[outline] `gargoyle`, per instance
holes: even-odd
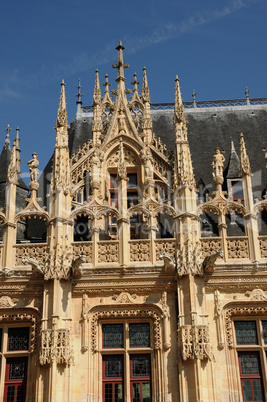
[[[81,264],[85,262],[85,257],[81,255],[77,257],[77,258],[73,260],[72,265],[72,269],[71,267],[72,274],[76,276],[80,276],[82,275]]]
[[[158,257],[164,261],[164,264],[165,272],[170,272],[175,270],[176,268],[176,266],[175,261],[173,256],[169,254],[164,251],[164,252],[159,254]]]
[[[37,273],[44,275],[44,264],[37,260],[33,258],[27,257],[23,257],[22,259],[22,263],[25,265],[30,265],[32,269],[32,272],[36,274]]]
[[[205,273],[213,273],[214,271],[214,269],[215,263],[218,257],[219,257],[223,258],[224,254],[223,255],[223,251],[218,251],[216,252],[211,254],[205,257],[204,261],[203,262],[203,269]]]

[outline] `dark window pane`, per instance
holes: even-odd
[[[259,375],[259,367],[258,356],[255,354],[250,353],[242,354],[240,352],[239,356],[240,360],[241,374],[244,375]]]
[[[119,402],[123,401],[123,389],[122,384],[115,384],[115,402]]]
[[[252,382],[253,386],[254,400],[257,401],[263,401],[263,396],[262,392],[261,381],[259,380],[253,380]]]
[[[263,333],[264,343],[267,344],[267,321],[262,321],[262,325]]]
[[[139,383],[133,383],[132,386],[132,392],[133,398],[133,402],[141,402],[140,385]]]
[[[135,377],[144,377],[142,376],[149,377],[150,375],[150,360],[149,356],[131,356],[132,366],[132,376]]]
[[[142,394],[143,402],[150,402],[151,400],[150,387],[150,383],[143,383],[142,386]]]
[[[9,380],[15,380],[24,379],[26,376],[27,364],[27,360],[25,359],[17,359],[13,358],[15,359],[7,359],[7,364],[9,364],[9,368],[8,377]]]
[[[8,351],[24,350],[28,350],[29,344],[29,328],[9,328],[8,331]]]
[[[236,341],[238,345],[249,344],[258,344],[256,328],[256,322],[254,321],[235,321],[236,339]]]
[[[15,386],[8,386],[7,391],[7,397],[6,402],[15,402]]]
[[[128,192],[127,195],[127,207],[130,208],[132,204],[135,205],[139,204],[138,203],[138,193],[136,192]]]
[[[133,188],[137,187],[137,174],[129,174],[127,175],[129,180],[128,181],[128,188]]]
[[[102,325],[103,337],[103,348],[122,348],[123,346],[123,324],[104,324]]]
[[[105,397],[104,401],[107,402],[113,402],[112,399],[112,384],[105,384],[105,394],[104,399]]]
[[[244,399],[245,402],[248,402],[253,401],[252,397],[251,382],[248,380],[243,380],[242,383]]]
[[[122,357],[120,356],[104,356],[104,372],[105,378],[121,378],[122,376],[123,371],[122,362]]]
[[[117,174],[110,174],[110,188],[118,188]]]
[[[130,347],[149,347],[150,345],[150,325],[149,323],[145,323],[139,324],[141,323],[130,323],[129,325],[129,329]]]
[[[233,198],[236,199],[242,199],[244,198],[243,191],[242,181],[232,181]]]

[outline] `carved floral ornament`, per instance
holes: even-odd
[[[176,213],[175,209],[171,206],[158,201],[153,197],[149,197],[149,198],[141,200],[139,200],[137,205],[132,205],[128,210],[129,215],[131,216],[131,215],[139,212],[149,217],[156,217],[158,214],[167,213],[173,217],[175,217]]]
[[[236,202],[230,199],[226,199],[223,195],[216,192],[215,197],[211,199],[207,202],[205,203],[201,203],[197,210],[197,215],[201,215],[205,212],[210,212],[214,214],[215,215],[225,215],[229,212],[227,211],[233,211],[238,212],[243,216],[247,214],[247,210],[241,202]]]
[[[108,205],[108,204],[101,203],[97,200],[94,200],[90,202],[78,207],[74,209],[71,215],[72,218],[77,218],[75,217],[83,215],[89,217],[89,219],[99,219],[103,216],[111,214],[118,218],[119,214],[119,213],[117,209]]]

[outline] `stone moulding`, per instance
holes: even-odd
[[[38,340],[39,330],[41,318],[39,313],[33,309],[29,308],[25,309],[20,309],[22,310],[16,309],[16,310],[12,308],[12,311],[8,311],[7,309],[0,311],[0,323],[15,323],[13,322],[20,323],[30,323],[30,336],[29,349],[30,353],[36,352],[38,348]]]
[[[88,314],[91,318],[91,346],[93,353],[97,352],[98,348],[98,324],[99,320],[108,319],[115,319],[144,318],[153,319],[153,346],[155,350],[161,349],[162,345],[162,336],[161,332],[162,320],[163,313],[159,307],[155,305],[148,305],[150,304],[143,305],[130,303],[129,308],[124,308],[128,305],[124,303],[122,307],[117,304],[112,306],[101,306],[93,307],[91,311],[88,312]]]

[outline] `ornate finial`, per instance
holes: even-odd
[[[193,107],[196,108],[197,107],[196,100],[196,93],[194,88],[192,93],[193,101]]]
[[[66,104],[65,85],[64,80],[62,80],[61,86],[61,90],[59,106],[57,116],[57,122],[55,127],[56,129],[60,127],[68,128],[67,115]]]
[[[213,166],[213,173],[214,181],[216,185],[222,185],[223,181],[224,181],[223,176],[223,171],[225,159],[224,155],[222,154],[220,148],[215,148],[215,153],[213,157],[212,168]]]
[[[111,85],[108,80],[108,74],[106,74],[105,77],[105,83],[102,85],[105,86],[105,92],[104,90],[105,94],[108,93],[109,93],[109,86],[111,86]]]
[[[6,133],[7,132],[5,140],[4,147],[6,149],[10,149],[8,150],[12,149],[10,147],[10,139],[9,134],[11,130],[11,129],[8,123],[6,130],[5,128]]]
[[[8,138],[9,136],[9,134],[12,130],[9,124],[8,124],[6,129],[5,130],[7,133]]]
[[[95,84],[93,96],[93,106],[100,105],[101,103],[101,93],[99,79],[99,72],[97,68],[95,78]]]
[[[75,95],[78,99],[76,103],[78,104],[82,104],[81,97],[82,97],[85,95],[81,93],[82,86],[81,85],[81,81],[79,78],[78,83],[78,87],[77,85],[78,92],[79,93]]]
[[[19,134],[20,130],[18,126],[17,125],[16,132],[16,137],[14,141],[15,148],[16,152],[16,169],[18,174],[20,174],[21,173],[20,164],[22,162],[20,158],[20,152],[21,152],[19,144],[20,142]]]
[[[123,61],[123,50],[126,49],[122,46],[122,42],[120,41],[119,40],[119,44],[116,48],[117,51],[118,49],[118,63],[112,65],[113,68],[117,68],[118,70],[118,76],[116,80],[117,82],[122,81],[126,81],[125,77],[124,76],[124,68],[128,68],[129,66],[129,64],[124,64]]]
[[[246,96],[246,100],[248,107],[250,105],[249,92],[247,85],[245,91]]]
[[[119,151],[119,157],[117,175],[117,179],[120,180],[128,180],[127,175],[127,170],[125,164],[124,156],[124,152],[122,138],[120,138]]]
[[[141,97],[144,103],[145,102],[149,102],[150,104],[150,94],[149,90],[147,76],[146,69],[144,66],[143,71],[143,81],[142,86]]]
[[[247,175],[251,176],[251,171],[249,159],[246,148],[243,134],[242,132],[240,135],[240,162],[241,176],[243,176]]]
[[[137,76],[136,71],[133,76],[134,76],[134,81],[130,83],[133,85],[134,85],[133,93],[134,91],[134,93],[138,93],[138,85],[141,83],[137,81]]]

